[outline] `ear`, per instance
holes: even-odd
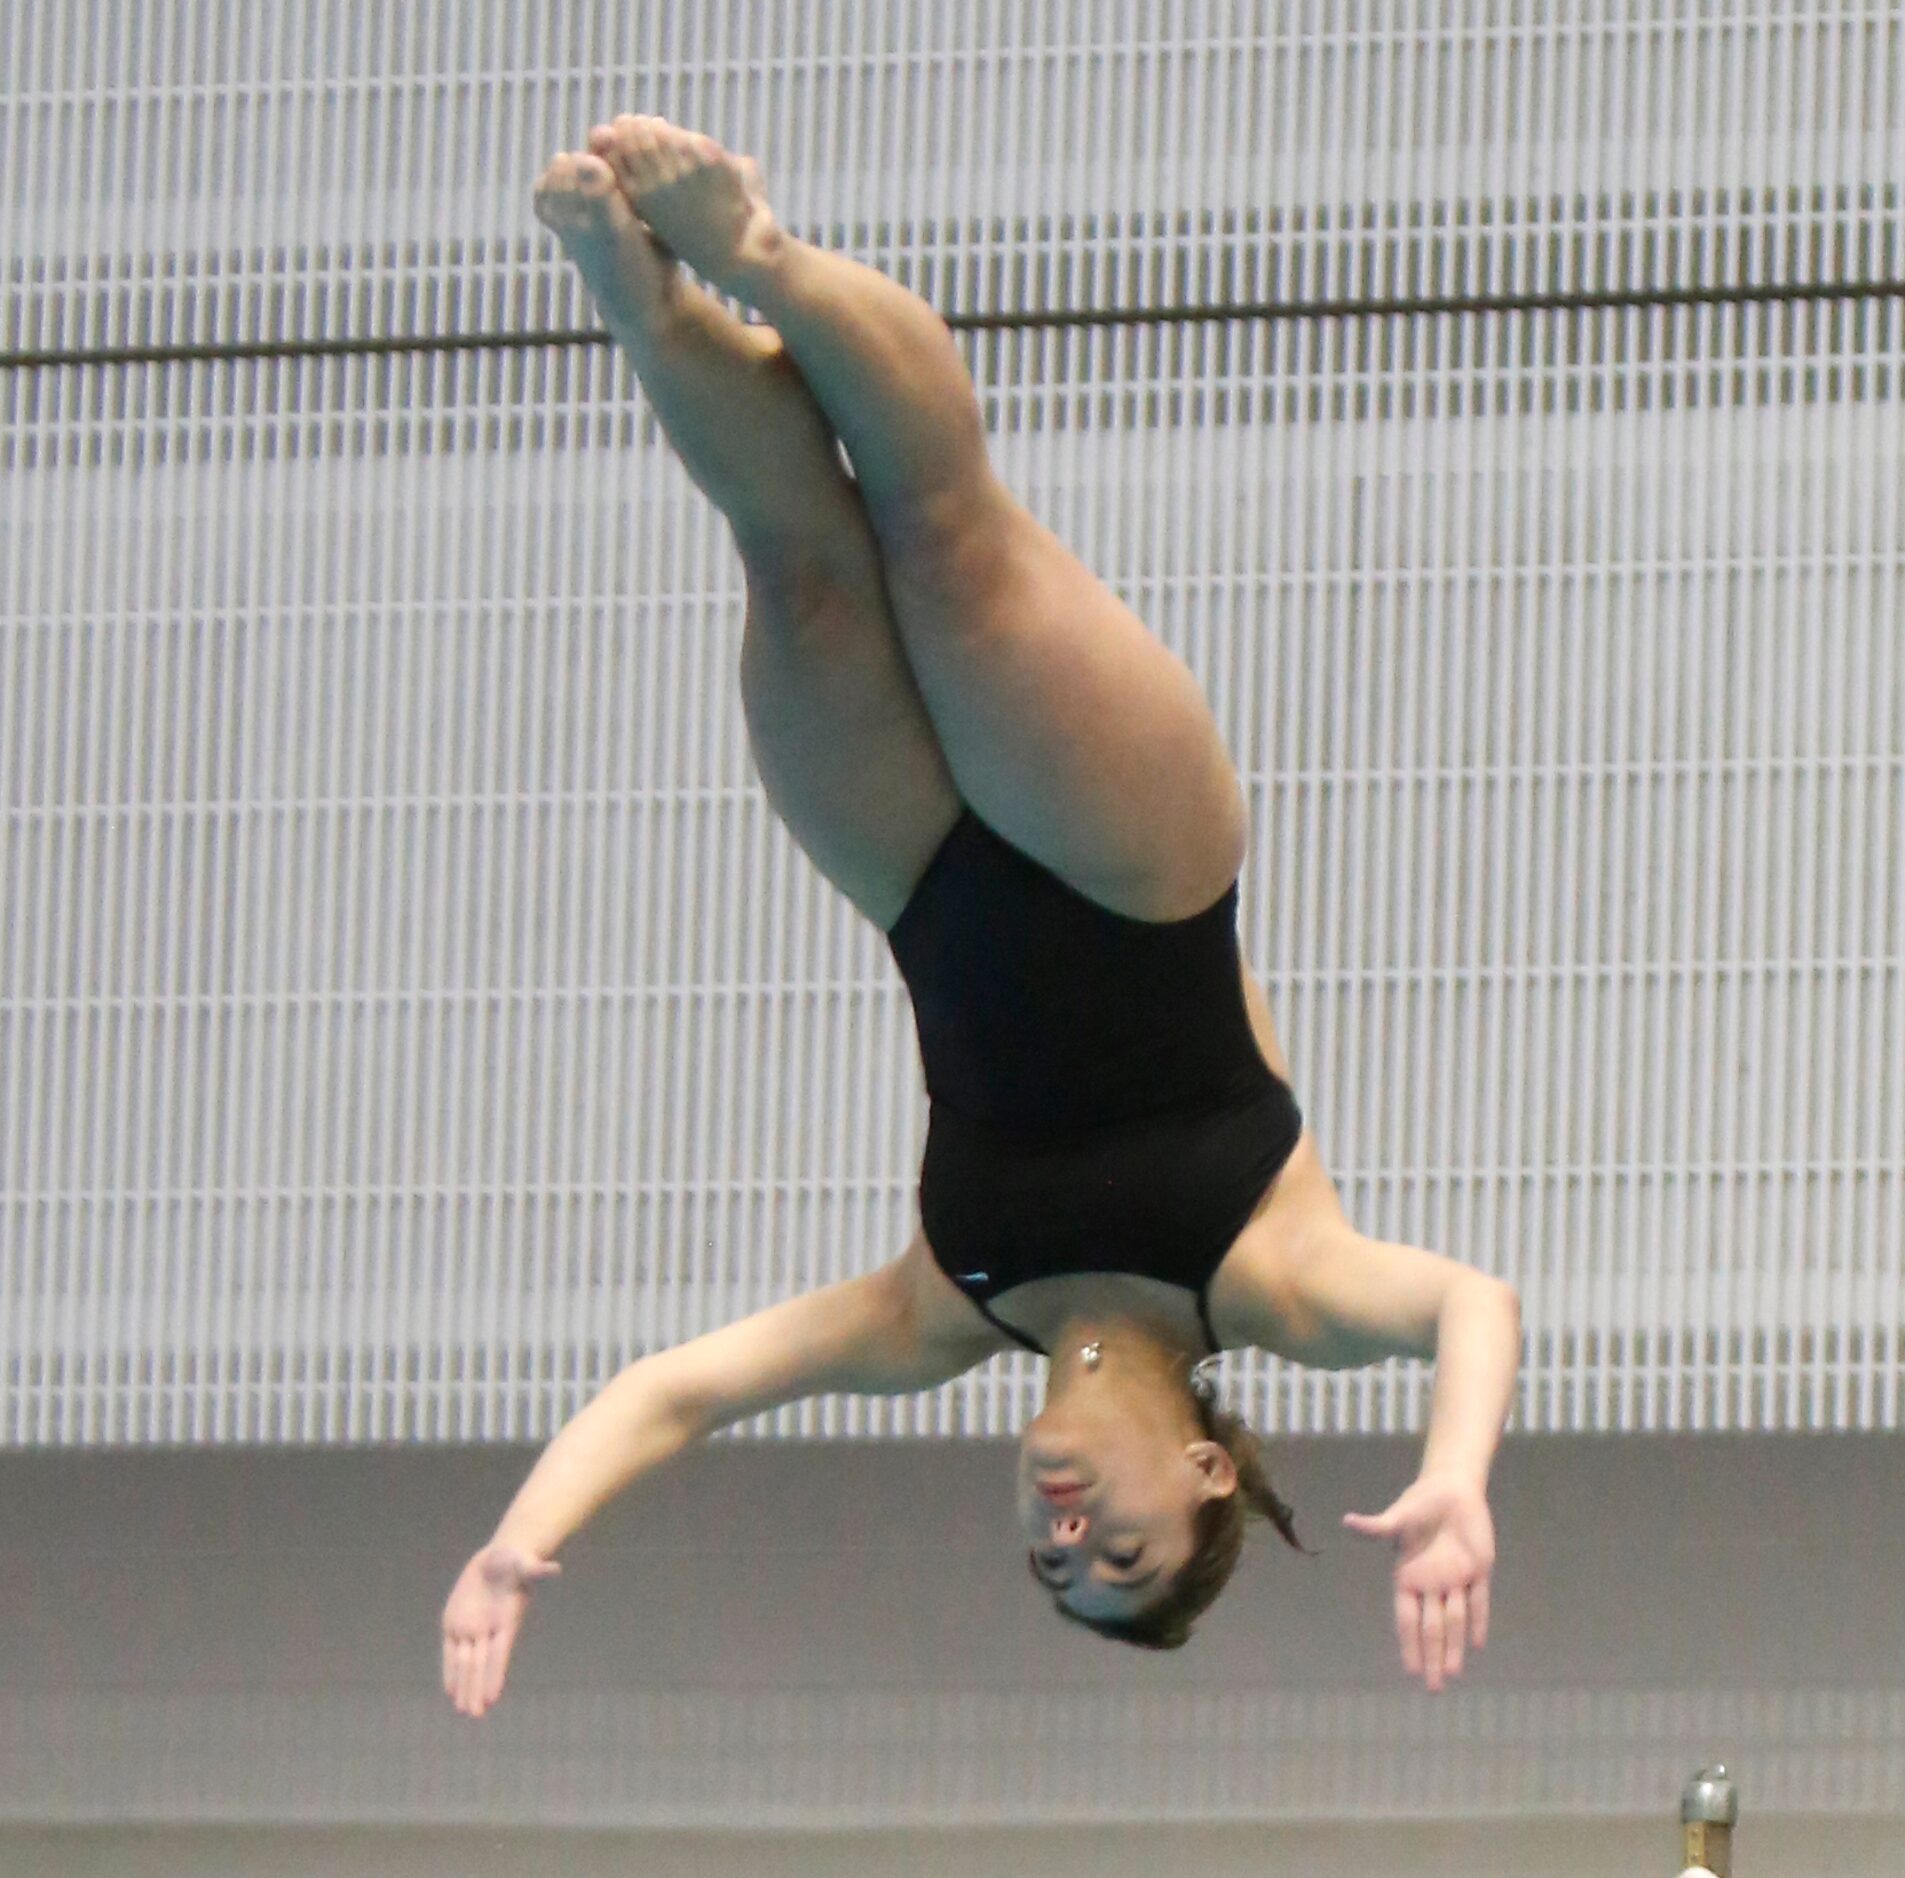
[[[1204,1476],[1205,1488],[1203,1498],[1227,1498],[1238,1490],[1239,1481],[1235,1465],[1228,1451],[1218,1442],[1205,1439],[1189,1443],[1184,1450],[1187,1459]]]

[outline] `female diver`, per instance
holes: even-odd
[[[460,1712],[481,1716],[498,1698],[532,1584],[560,1569],[550,1555],[611,1497],[709,1432],[813,1393],[926,1391],[1017,1344],[1050,1355],[1047,1399],[1021,1438],[1015,1494],[1033,1571],[1064,1615],[1134,1644],[1175,1648],[1230,1576],[1250,1510],[1295,1537],[1247,1430],[1214,1408],[1192,1369],[1214,1350],[1251,1344],[1303,1364],[1344,1367],[1405,1353],[1439,1360],[1421,1474],[1385,1512],[1344,1523],[1395,1548],[1394,1619],[1404,1667],[1436,1691],[1486,1639],[1494,1539],[1485,1490],[1519,1358],[1519,1304],[1508,1286],[1445,1258],[1355,1232],[1297,1111],[1263,992],[1241,963],[1235,922],[1247,807],[1194,675],[991,474],[977,399],[946,325],[924,302],[876,271],[793,238],[775,222],[753,163],[657,118],[622,116],[549,165],[535,194],[691,475],[731,522],[748,581],[740,684],[753,753],[770,800],[818,867],[885,935],[912,996],[930,1102],[917,1235],[894,1262],[633,1362],[557,1434],[451,1592],[442,1617],[444,1686]],[[747,325],[683,277],[681,260],[767,322]]]

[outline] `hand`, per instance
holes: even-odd
[[[1439,1692],[1445,1681],[1461,1675],[1466,1646],[1485,1647],[1489,1622],[1490,1575],[1495,1555],[1493,1524],[1482,1487],[1465,1479],[1426,1475],[1418,1479],[1381,1515],[1346,1514],[1344,1526],[1362,1536],[1391,1541],[1399,1555],[1395,1573],[1395,1625],[1405,1671],[1423,1677],[1428,1691]]]
[[[453,1587],[442,1616],[444,1688],[459,1712],[479,1718],[500,1695],[511,1650],[527,1606],[529,1585],[561,1572],[561,1566],[518,1547],[489,1544],[471,1558]]]

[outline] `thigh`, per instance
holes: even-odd
[[[1084,894],[1126,916],[1160,921],[1185,917],[1212,904],[1237,875],[1247,843],[1247,812],[1240,781],[1195,675],[1118,598],[1000,485],[992,483],[907,527],[880,530],[886,582],[905,651],[961,796],[1001,835]]]
[[[894,924],[919,878],[964,807],[898,638],[883,587],[878,554],[862,515],[853,517],[860,531],[813,551],[748,566],[748,613],[741,658],[742,699],[753,755],[771,804],[820,871],[883,931]]]

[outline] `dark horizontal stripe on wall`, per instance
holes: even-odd
[[[1545,312],[1575,312],[1905,298],[1905,281],[1884,280],[1583,292],[1299,301],[964,314],[948,318],[954,331],[986,331],[1260,321],[1354,321],[1449,315],[1512,316]],[[494,351],[611,344],[608,333],[594,327],[543,331],[397,335],[268,341],[34,350],[0,352],[0,370],[151,364]]]
[[[1230,321],[1110,326],[1085,339],[1042,327],[981,333],[967,340],[991,433],[1234,425],[1868,403],[1895,399],[1905,378],[1905,322],[1896,299],[1817,296],[1744,310],[1711,305],[1660,314],[1339,321],[1304,328]],[[282,358],[166,369],[15,373],[0,377],[0,472],[71,466],[152,466],[176,462],[403,456],[579,447],[650,448],[661,440],[652,409],[627,395],[628,377],[612,347],[585,334],[562,348],[386,348],[376,356],[317,361]]]

